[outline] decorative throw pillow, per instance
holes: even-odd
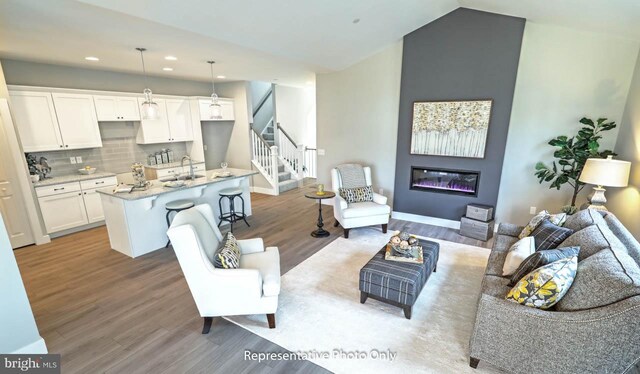
[[[531,235],[531,234],[545,219],[549,217],[549,212],[545,210],[542,210],[534,216],[524,228],[521,232],[518,237],[520,239]]]
[[[563,248],[538,251],[532,254],[524,260],[513,274],[509,283],[509,286],[513,287],[521,279],[527,274],[540,267],[562,259],[579,255],[580,247],[569,247],[567,248]]]
[[[507,253],[505,261],[503,267],[502,276],[508,276],[514,273],[525,259],[535,252],[535,242],[533,237],[524,237],[512,245]]]
[[[233,234],[230,232],[228,232],[223,240],[224,244],[219,247],[216,251],[214,255],[214,267],[224,269],[238,269],[241,253],[241,252],[236,239]]]
[[[569,258],[565,258],[547,265],[541,267],[528,274],[519,281],[509,292],[506,297],[507,300],[531,307],[542,309],[547,309],[551,307],[561,300],[568,291],[571,286],[576,275],[577,267],[577,255]]]
[[[367,187],[345,188],[339,188],[339,192],[340,196],[344,198],[348,203],[364,202],[368,202],[373,201],[373,191],[372,186],[365,186]]]
[[[568,228],[555,225],[546,218],[531,234],[535,239],[536,251],[541,250],[545,250],[557,248],[563,241],[573,234],[574,231]]]
[[[550,221],[554,224],[558,226],[563,226],[566,221],[568,217],[566,213],[556,213],[558,214],[553,214],[548,217]]]
[[[573,311],[590,309],[611,304],[633,296],[640,295],[640,269],[638,265],[626,252],[610,248],[606,248],[579,262],[577,274],[572,287],[556,307],[558,311]]]

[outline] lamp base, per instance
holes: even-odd
[[[593,187],[593,192],[588,196],[589,203],[584,205],[580,208],[587,209],[585,208],[607,211],[607,209],[604,205],[607,201],[605,194],[606,189],[601,186]]]

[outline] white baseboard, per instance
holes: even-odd
[[[407,221],[427,224],[444,227],[455,229],[460,229],[460,222],[451,220],[413,214],[401,212],[393,211],[392,214],[392,218]]]
[[[274,190],[271,188],[257,187],[253,186],[255,187],[250,187],[250,191],[256,193],[266,194],[269,195],[276,196],[279,194],[276,194]]]
[[[48,351],[44,340],[41,336],[39,339],[32,343],[22,347],[10,353],[13,354],[44,354],[48,353]]]

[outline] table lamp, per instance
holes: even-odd
[[[604,205],[607,201],[604,194],[606,190],[602,186],[611,187],[626,187],[628,184],[631,163],[627,161],[617,160],[613,160],[613,156],[609,156],[605,159],[599,158],[591,158],[587,159],[578,181],[594,185],[593,192],[589,197],[589,203],[586,207],[601,210],[607,210]]]

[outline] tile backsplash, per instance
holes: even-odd
[[[47,159],[52,171],[51,176],[57,176],[77,173],[77,169],[87,166],[95,167],[100,171],[104,171],[116,173],[125,173],[130,171],[131,164],[135,162],[146,164],[148,155],[164,148],[172,149],[176,159],[180,159],[186,152],[186,143],[163,143],[146,145],[136,144],[136,130],[133,122],[100,122],[99,124],[103,147],[99,148],[38,152],[32,153],[39,159],[42,155]],[[71,164],[70,157],[78,157],[82,157],[82,163]]]

